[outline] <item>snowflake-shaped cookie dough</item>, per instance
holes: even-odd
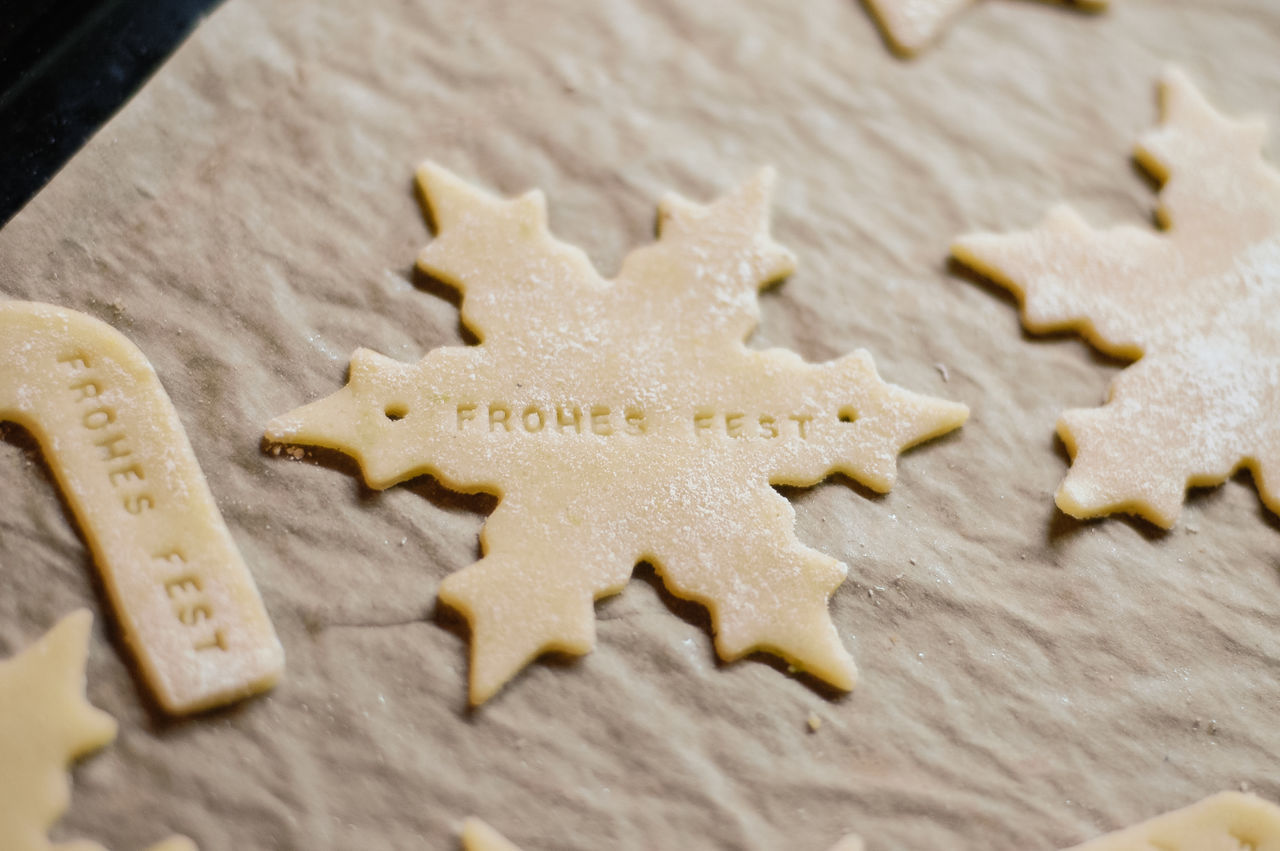
[[[670,196],[660,207],[659,240],[628,255],[616,279],[602,280],[582,251],[555,239],[547,229],[544,197],[536,190],[510,201],[485,194],[438,166],[427,164],[417,174],[439,234],[418,258],[421,269],[464,292],[461,316],[481,345],[435,349],[414,365],[356,350],[346,388],[271,422],[269,440],[336,448],[358,459],[369,485],[379,489],[427,473],[454,489],[502,496],[482,535],[485,557],[443,581],[439,599],[466,615],[472,626],[471,700],[478,705],[544,650],[583,654],[594,646],[594,600],[621,591],[638,561],[653,563],[673,593],[709,606],[718,653],[728,661],[764,649],[844,690],[853,687],[856,670],[827,613],[828,598],[847,573],[844,564],[800,544],[793,533],[794,511],[772,484],[809,486],[838,470],[881,492],[891,487],[899,450],[960,426],[966,407],[906,392],[881,380],[865,350],[816,366],[785,350],[751,351],[742,344],[758,322],[757,289],[790,273],[794,259],[768,235],[769,170],[708,207]]]
[[[967,7],[974,4],[977,0],[864,0],[878,21],[886,39],[894,50],[904,56],[915,54],[937,39],[954,16]],[[1109,0],[1062,0],[1068,5],[1088,11],[1100,11],[1108,5]]]
[[[1142,823],[1075,846],[1067,851],[1148,851],[1153,848],[1162,851],[1210,851],[1217,848],[1226,851],[1258,851],[1280,848],[1280,806],[1253,795],[1239,792],[1222,792],[1181,809],[1158,816]]]
[[[91,706],[85,698],[84,674],[92,616],[86,609],[68,615],[34,645],[12,658],[0,661],[0,840],[5,851],[104,851],[97,843],[81,842],[54,846],[46,834],[68,805],[70,795],[66,762],[105,746],[115,738],[116,725],[111,716]],[[193,843],[184,837],[174,837],[152,847],[151,851],[196,851]]]
[[[1235,121],[1216,113],[1182,73],[1170,71],[1163,80],[1163,124],[1140,141],[1136,157],[1163,185],[1158,216],[1163,234],[1132,226],[1094,231],[1068,207],[1056,208],[1035,230],[1011,235],[976,235],[958,239],[952,252],[962,262],[1011,290],[1023,301],[1023,324],[1034,333],[1073,328],[1106,354],[1140,361],[1117,376],[1103,408],[1065,412],[1057,428],[1074,461],[1056,496],[1060,509],[1081,519],[1119,511],[1138,514],[1167,529],[1175,523],[1188,486],[1220,484],[1241,466],[1251,469],[1263,502],[1280,513],[1280,299],[1280,175],[1261,158],[1266,126],[1259,120]]]

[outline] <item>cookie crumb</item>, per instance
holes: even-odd
[[[822,720],[816,713],[812,712],[808,715],[807,724],[810,733],[816,733],[822,726]]]

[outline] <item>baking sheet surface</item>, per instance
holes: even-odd
[[[962,17],[940,46],[909,64],[892,58],[855,0],[597,3],[229,0],[0,237],[0,294],[82,309],[117,326],[148,354],[173,399],[231,530],[256,577],[289,655],[287,677],[268,697],[190,721],[163,721],[139,693],[83,543],[28,438],[9,426],[0,448],[0,652],[13,653],[81,604],[97,611],[89,697],[122,722],[118,743],[76,768],[72,808],[56,833],[134,849],[177,830],[218,849],[452,849],[459,819],[478,814],[527,849],[825,849],[848,830],[862,832],[872,848],[1059,848],[1220,791],[1244,787],[1280,801],[1280,570],[1280,522],[1261,508],[1247,476],[1195,495],[1172,533],[1121,519],[1079,524],[1055,512],[1051,495],[1067,464],[1052,429],[1061,409],[1098,404],[1118,367],[1071,337],[1026,337],[1007,296],[945,268],[948,241],[962,231],[1030,227],[1050,205],[1068,200],[1095,224],[1148,223],[1155,196],[1128,158],[1137,135],[1155,122],[1155,79],[1167,62],[1184,66],[1220,109],[1280,118],[1280,9],[1268,0],[1120,0],[1102,17],[1031,3],[988,0]],[[269,418],[337,388],[358,345],[406,360],[463,340],[455,304],[412,274],[415,255],[431,236],[411,187],[414,165],[429,157],[496,191],[546,190],[554,229],[611,274],[628,248],[651,238],[656,199],[671,188],[704,201],[769,162],[779,169],[774,234],[799,255],[800,271],[762,296],[764,319],[752,345],[785,345],[816,361],[867,346],[890,381],[970,404],[973,418],[960,433],[906,454],[894,492],[880,498],[842,480],[792,492],[801,540],[850,564],[831,611],[863,674],[854,694],[835,698],[764,659],[717,663],[703,610],[667,596],[650,570],[599,607],[598,650],[581,660],[534,663],[480,712],[466,710],[466,626],[434,611],[439,581],[477,558],[477,533],[492,499],[452,495],[427,479],[378,493],[363,487],[353,464],[328,456],[297,462],[262,451],[261,432]]]

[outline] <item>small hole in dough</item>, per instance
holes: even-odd
[[[384,409],[384,414],[387,419],[394,422],[402,419],[408,415],[408,406],[398,403],[391,403]]]
[[[838,417],[840,422],[847,423],[854,423],[858,418],[857,412],[850,406],[842,407],[838,412]]]

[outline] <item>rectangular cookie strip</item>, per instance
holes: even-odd
[[[1280,851],[1280,808],[1254,795],[1226,791],[1187,807],[1162,815],[1140,824],[1079,845],[1066,851]]]
[[[283,653],[255,585],[218,510],[174,408],[144,354],[111,327],[87,315],[40,303],[0,302],[0,419],[19,423],[37,438],[66,500],[79,521],[113,603],[118,622],[157,701],[170,714],[185,714],[225,704],[270,687],[281,674]]]

